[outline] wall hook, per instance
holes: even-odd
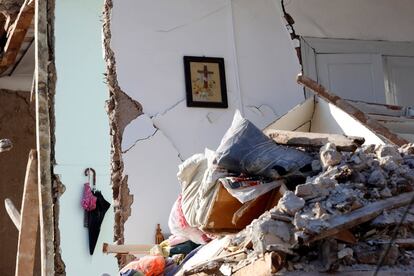
[[[97,190],[96,189],[96,173],[94,169],[92,168],[86,168],[84,172],[85,176],[88,176],[89,179],[88,179],[90,182],[91,173],[92,171],[92,184],[91,186],[93,191]]]

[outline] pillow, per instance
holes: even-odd
[[[241,116],[240,112],[237,109],[232,124],[225,134],[216,152],[215,161],[217,165],[232,171],[243,173],[250,175],[257,175],[274,178],[287,173],[298,170],[312,162],[312,157],[306,153],[296,149],[284,146],[278,145],[253,124],[249,121]]]

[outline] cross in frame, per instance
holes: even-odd
[[[209,75],[213,74],[215,72],[209,71],[208,70],[207,66],[205,63],[203,70],[199,70],[196,72],[203,74],[203,80],[204,86],[203,84],[204,89],[208,89],[208,83]]]

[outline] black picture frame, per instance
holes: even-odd
[[[216,57],[185,56],[184,56],[183,59],[184,63],[184,67],[186,90],[187,107],[196,107],[219,108],[228,108],[228,104],[226,82],[224,60],[224,58]],[[198,74],[194,73],[195,68],[200,68],[201,65],[204,70],[197,70]],[[202,73],[202,79],[199,78]],[[210,80],[210,75],[212,76]]]

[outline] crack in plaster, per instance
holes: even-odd
[[[285,5],[287,5],[284,0],[280,0],[280,6],[282,11],[283,17],[286,23],[285,27],[290,36],[293,43],[294,43],[294,47],[296,51],[298,59],[303,71],[302,58],[301,52],[300,37],[296,32],[294,26],[295,22],[291,15],[287,12]]]
[[[174,142],[167,134],[154,124],[154,126],[157,130],[161,131],[166,138],[170,143],[177,153],[177,157],[182,161],[180,162],[184,162],[185,159],[182,156],[178,148],[175,144]]]
[[[187,99],[185,98],[179,100],[178,101],[169,107],[165,109],[165,110],[161,112],[157,112],[157,113],[151,116],[149,116],[152,121],[153,117],[155,119],[159,116],[163,116],[167,113],[172,110],[176,107],[181,103]]]
[[[143,141],[148,140],[155,136],[156,134],[159,130],[159,128],[156,128],[154,132],[150,135],[146,136],[148,137],[142,138],[141,138],[135,141],[130,147],[123,151],[121,152],[124,154],[131,150],[137,143]]]
[[[184,159],[181,153],[180,152],[172,139],[161,129],[156,124],[155,120],[161,116],[164,116],[169,112],[176,108],[178,105],[186,100],[186,98],[184,98],[179,100],[167,108],[160,112],[158,112],[154,115],[150,116],[146,113],[142,113],[141,115],[145,115],[149,116],[149,117],[152,122],[155,129],[155,131],[150,135],[144,138],[137,139],[132,146],[122,152],[124,154],[126,153],[136,146],[136,144],[142,141],[148,140],[155,136],[158,131],[161,131],[177,152],[177,156],[183,163]]]
[[[228,7],[228,5],[224,5],[202,16],[195,19],[190,20],[189,22],[172,27],[168,29],[164,29],[154,30],[157,32],[166,33],[174,31],[181,28],[185,27],[194,23],[195,22],[200,21],[213,15]]]
[[[148,137],[137,139],[134,143],[134,144],[127,149],[122,152],[124,154],[126,153],[135,147],[139,142],[143,142],[144,141],[149,140],[155,136],[158,132],[161,132],[170,143],[177,153],[178,158],[183,162],[185,160],[182,156],[182,155],[172,139],[167,135],[166,134],[161,128],[157,126],[152,118],[150,118],[153,123],[153,128],[154,126],[155,130],[152,134],[147,136]]]
[[[258,106],[252,105],[247,105],[246,107],[248,108],[257,110],[261,115],[262,116],[264,116],[265,115],[263,111],[261,109],[262,107],[266,107],[269,108],[276,117],[279,117],[279,115],[273,107],[267,104],[262,104]]]

